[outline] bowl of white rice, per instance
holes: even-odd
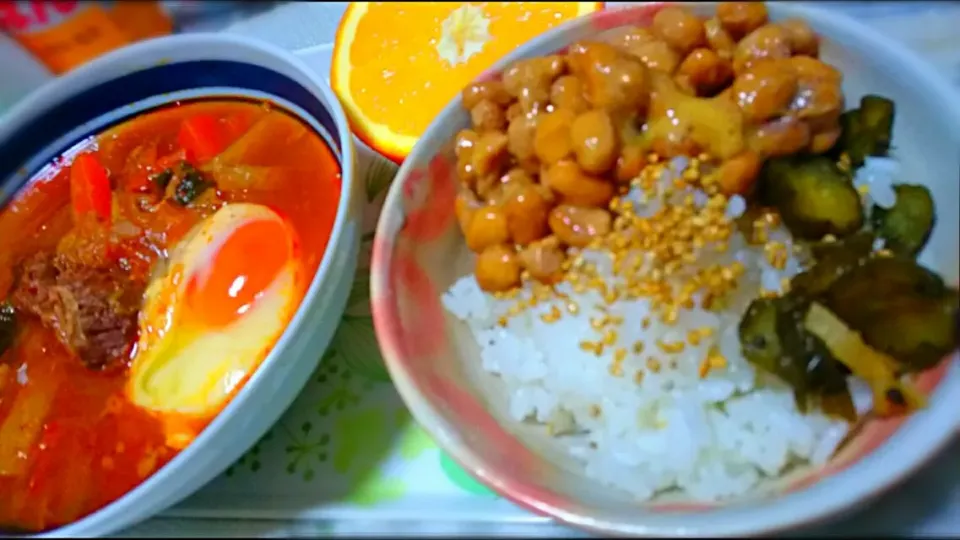
[[[456,461],[492,490],[525,508],[597,534],[633,536],[734,536],[767,534],[826,520],[872,499],[926,463],[960,431],[960,367],[957,360],[960,168],[960,95],[921,59],[886,37],[834,12],[793,4],[700,3],[682,8],[658,5],[618,7],[559,26],[513,52],[442,110],[405,161],[387,196],[375,238],[371,283],[376,334],[393,381],[415,418]],[[765,92],[781,82],[772,73],[792,62],[797,73],[780,109]],[[864,251],[841,265],[825,253],[840,245],[848,256],[857,241]],[[735,129],[715,122],[727,109],[737,108]],[[876,110],[887,110],[886,127],[877,127]],[[558,93],[582,85],[571,102]],[[707,61],[729,72],[698,70]],[[657,53],[630,53],[640,43]],[[666,108],[664,95],[684,94]],[[766,313],[777,324],[763,328]]]

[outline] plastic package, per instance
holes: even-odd
[[[17,0],[13,1],[0,1],[0,30],[10,36],[55,74],[61,74],[101,54],[134,42],[179,31],[216,30],[237,18],[270,6],[275,2],[199,1],[120,0],[110,1],[51,0]]]

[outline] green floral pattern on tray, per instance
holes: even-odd
[[[473,494],[490,497],[496,494],[475,479],[458,465],[455,461],[446,454],[441,452],[440,465],[444,473],[450,481],[465,491]]]
[[[386,191],[397,169],[395,165],[381,158],[361,160],[365,199],[368,204],[361,256],[342,321],[310,382],[280,421],[219,479],[200,492],[188,506],[225,506],[232,496],[245,493],[247,502],[279,496],[314,501],[318,509],[332,504],[369,508],[427,494],[489,499],[497,497],[446,456],[413,420],[393,388],[376,341],[369,304],[369,254],[377,215]]]

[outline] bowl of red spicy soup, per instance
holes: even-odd
[[[343,110],[325,82],[299,60],[277,48],[240,37],[196,34],[148,41],[108,54],[43,87],[6,114],[0,129],[0,505],[0,533],[75,536],[104,536],[147,518],[186,497],[225,469],[262,435],[295,398],[327,347],[346,301],[359,247],[359,200],[353,180],[355,152]]]

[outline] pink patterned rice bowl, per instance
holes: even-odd
[[[737,353],[736,323],[743,308],[723,319],[715,343],[719,348],[734,346],[726,368],[691,385],[652,376],[635,390],[637,398],[624,397],[624,384],[609,382],[606,363],[587,366],[575,344],[586,318],[550,329],[530,324],[503,328],[490,322],[505,304],[481,292],[472,276],[474,256],[466,246],[453,208],[458,183],[453,144],[456,134],[471,124],[459,97],[436,118],[403,165],[389,193],[377,229],[372,262],[373,311],[377,336],[394,383],[416,419],[457,462],[492,490],[530,510],[595,533],[632,536],[731,536],[765,534],[824,520],[876,496],[924,464],[957,433],[960,422],[960,370],[956,353],[916,378],[913,384],[930,398],[926,407],[911,415],[868,419],[853,426],[815,412],[797,412],[789,389],[764,386]],[[897,102],[894,175],[927,186],[938,205],[938,223],[919,261],[954,285],[958,275],[958,209],[944,202],[959,200],[960,101],[952,87],[912,54],[855,22],[830,12],[784,3],[768,4],[771,20],[798,17],[808,22],[821,37],[821,58],[843,72],[846,100],[867,93],[881,93]],[[515,60],[561,51],[575,41],[628,25],[646,26],[663,3],[610,9],[567,23],[521,47],[479,79],[492,79]],[[622,409],[644,408],[643,391],[650,402],[671,398],[648,423],[659,424],[664,435],[643,439],[648,431],[623,423]],[[557,417],[559,395],[579,409],[578,425],[590,425],[592,437],[551,437],[568,419]],[[723,402],[728,423],[717,423],[703,402]],[[602,402],[606,415],[592,423],[582,412]],[[714,13],[714,3],[693,4],[698,15]],[[687,394],[671,394],[673,383]],[[646,313],[625,314],[639,321]],[[717,391],[720,398],[703,397]]]

